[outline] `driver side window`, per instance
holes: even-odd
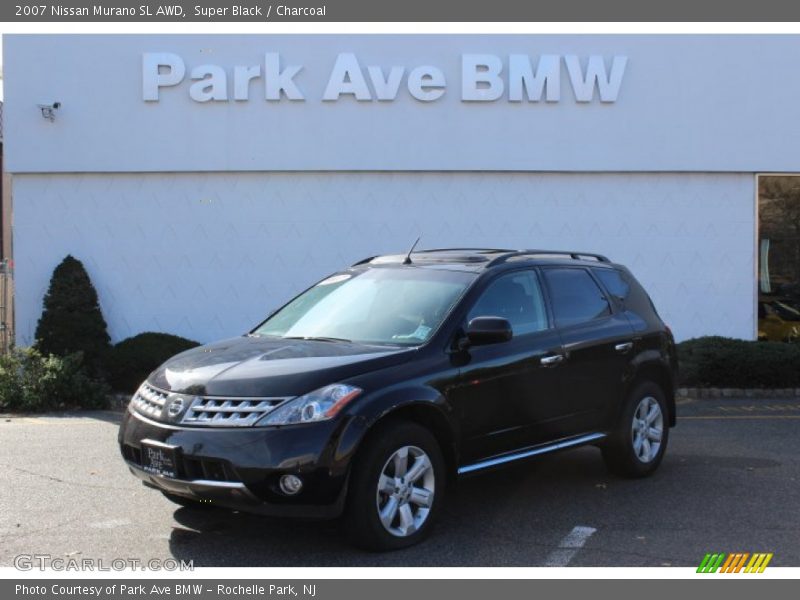
[[[490,284],[477,301],[468,314],[467,321],[479,316],[484,317],[491,316],[504,318],[508,320],[515,336],[544,330],[548,328],[548,323],[544,299],[538,279],[533,271],[517,271],[501,276]]]

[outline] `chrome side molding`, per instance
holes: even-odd
[[[457,472],[460,475],[530,457],[551,452],[562,449],[584,444],[601,439],[605,438],[607,434],[599,433],[593,433],[534,448],[500,456],[460,467]]]

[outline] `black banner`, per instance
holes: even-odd
[[[62,0],[58,1],[14,0],[0,4],[0,20],[10,22],[77,22],[110,21],[149,22],[474,22],[748,22],[775,22],[800,21],[800,3],[791,3],[784,0],[765,0],[755,3],[742,0],[674,0],[670,2],[643,2],[639,0],[569,0],[558,2],[539,0],[493,0],[489,2],[474,0],[405,0],[401,2],[380,2],[376,0],[287,0],[280,2],[265,0],[200,0],[165,2],[105,0]]]
[[[712,584],[711,577],[698,575],[697,579],[647,580],[428,580],[413,579],[393,580],[201,580],[189,578],[183,580],[157,579],[150,580],[100,579],[81,580],[69,578],[59,580],[37,579],[0,581],[0,596],[6,600],[131,600],[160,600],[168,598],[184,598],[190,600],[339,600],[367,599],[396,600],[439,598],[457,598],[461,600],[485,600],[489,598],[531,598],[538,597],[593,598],[646,596],[650,600],[667,600],[704,593],[732,600],[751,598],[758,594],[764,597],[791,597],[796,591],[796,582],[791,580],[728,578],[718,576]]]

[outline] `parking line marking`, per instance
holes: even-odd
[[[550,567],[563,567],[567,566],[575,555],[584,545],[589,538],[596,532],[595,528],[584,526],[575,526],[568,535],[563,538],[559,544],[557,549],[550,553],[543,563],[543,566]]]

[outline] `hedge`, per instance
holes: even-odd
[[[79,408],[99,409],[106,408],[109,389],[105,383],[90,376],[84,363],[83,354],[79,352],[64,356],[44,355],[34,348],[16,349],[0,357],[0,409],[33,412]]]
[[[47,410],[66,407],[98,408],[105,405],[109,386],[118,392],[133,392],[155,368],[174,355],[199,345],[197,342],[169,334],[148,332],[134,336],[112,346],[98,300],[98,295],[82,263],[69,254],[54,270],[43,304],[43,311],[36,328],[34,348],[13,351],[0,359],[0,408],[16,410]]]
[[[145,332],[124,340],[115,345],[111,350],[108,361],[108,380],[114,390],[120,392],[134,392],[150,373],[169,358],[179,353],[199,345],[197,342],[173,335],[163,333]]]
[[[683,387],[762,388],[791,388],[800,387],[800,344],[791,344],[779,342],[749,341],[713,336],[690,339],[677,345],[679,361],[679,385]]]
[[[200,344],[193,341],[169,334],[148,332],[126,339],[111,348],[103,359],[106,366],[106,380],[96,375],[94,370],[87,365],[82,352],[71,353],[63,356],[42,353],[36,348],[16,348],[5,355],[0,355],[0,410],[31,412],[39,412],[80,408],[87,409],[103,409],[108,407],[108,396],[112,389],[119,392],[133,392],[150,373],[170,357]]]

